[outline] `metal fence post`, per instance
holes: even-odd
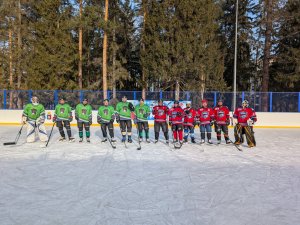
[[[3,109],[6,109],[7,105],[7,90],[3,90]]]
[[[83,102],[84,94],[82,90],[80,92],[80,102]]]
[[[218,105],[217,104],[217,92],[214,92],[214,106]]]
[[[54,105],[57,105],[58,103],[58,90],[55,90],[54,93]]]
[[[300,112],[300,91],[298,94],[298,112]]]
[[[112,92],[108,90],[107,93],[107,99],[110,99],[111,93]]]
[[[160,99],[164,98],[163,97],[163,94],[161,90],[160,91]]]
[[[269,112],[272,112],[272,92],[270,92],[269,95],[270,95],[269,98]]]
[[[32,90],[29,90],[28,92],[29,102],[31,102],[32,94],[33,94]]]
[[[136,100],[136,91],[133,92],[133,97],[134,99],[132,100]]]
[[[245,95],[244,91],[243,93],[242,91],[242,101],[244,101]]]

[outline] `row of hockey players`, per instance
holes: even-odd
[[[179,101],[174,101],[174,105],[171,109],[164,105],[162,100],[160,99],[157,106],[153,107],[152,113],[154,116],[154,123],[155,143],[158,142],[160,129],[162,129],[166,142],[169,143],[169,139],[168,124],[172,127],[173,141],[183,143],[183,141],[187,142],[189,135],[192,143],[195,143],[195,137],[194,132],[195,126],[200,126],[201,143],[205,143],[205,132],[208,144],[212,144],[211,137],[212,129],[212,125],[214,125],[217,136],[218,145],[221,141],[221,133],[223,132],[226,143],[230,143],[228,132],[228,127],[230,123],[229,107],[223,105],[222,99],[218,100],[217,106],[209,109],[207,100],[202,100],[202,107],[198,109],[192,108],[190,103],[187,103],[185,109],[180,108]],[[150,107],[144,103],[144,99],[140,98],[140,103],[134,107],[131,103],[127,101],[127,97],[123,96],[122,101],[117,104],[116,109],[110,105],[108,99],[103,100],[103,106],[100,106],[98,110],[97,121],[101,126],[103,137],[103,142],[107,141],[108,132],[112,142],[116,141],[114,137],[114,128],[113,124],[115,120],[120,126],[122,137],[122,142],[126,142],[126,135],[128,142],[132,143],[132,118],[131,116],[134,112],[134,122],[137,126],[139,139],[142,140],[142,133],[145,132],[146,141],[149,142],[149,129],[148,118],[150,114]],[[253,129],[253,125],[257,120],[255,112],[252,108],[249,108],[248,101],[246,100],[242,102],[242,106],[237,108],[233,115],[235,127],[234,126],[235,144],[240,145],[243,141],[243,134],[245,134],[248,146],[252,147],[256,146]],[[33,142],[35,139],[35,131],[36,129],[41,141],[47,141],[48,139],[44,124],[45,120],[45,111],[43,105],[39,103],[38,97],[34,96],[31,103],[26,105],[24,110],[22,119],[24,124],[27,123],[27,142]],[[65,102],[65,99],[61,98],[58,105],[56,106],[53,118],[53,122],[55,122],[61,136],[60,141],[66,140],[64,129],[65,127],[70,142],[76,140],[72,136],[70,124],[73,119],[71,106]],[[84,99],[83,102],[77,105],[75,111],[75,117],[79,131],[79,141],[83,142],[84,130],[87,142],[90,142],[90,126],[92,123],[92,107],[88,103],[88,99]]]

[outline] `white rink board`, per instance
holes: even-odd
[[[161,142],[147,144],[142,142],[142,150],[137,152],[135,144],[129,144],[126,150],[120,140],[120,130],[116,127],[117,147],[114,151],[107,143],[100,143],[101,133],[99,127],[92,127],[91,143],[78,143],[77,127],[71,127],[76,139],[76,143],[58,142],[59,134],[56,127],[48,148],[40,148],[40,143],[26,144],[24,132],[17,146],[3,146],[2,143],[13,140],[18,130],[17,126],[0,126],[0,224],[53,225],[167,225],[171,224],[232,225],[297,225],[300,220],[300,152],[300,129],[256,129],[257,147],[252,149],[243,147],[244,151],[239,153],[232,145],[215,146],[184,144],[182,149],[174,151]],[[199,133],[197,128],[197,141],[199,141]],[[153,141],[153,133],[151,128],[151,137]],[[231,129],[229,137],[233,137]],[[51,127],[47,127],[48,133]],[[215,133],[212,140],[215,141]]]
[[[279,113],[257,112],[258,121],[255,125],[255,126],[260,127],[266,127],[270,126],[279,127],[295,127],[300,128],[300,113]],[[0,124],[9,124],[20,123],[21,120],[22,110],[0,110]],[[97,125],[97,112],[95,109],[93,112],[93,125]],[[46,110],[46,116],[49,112],[53,117],[53,110]],[[50,120],[46,120],[47,125],[53,122]],[[72,123],[72,124],[76,124],[76,120],[74,119]],[[152,122],[150,119],[149,124],[153,124],[153,120]],[[74,117],[74,112],[73,115]]]

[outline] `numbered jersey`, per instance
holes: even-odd
[[[171,123],[174,124],[181,124],[183,123],[184,113],[183,109],[180,107],[172,107],[169,111],[169,121],[173,122]]]
[[[226,124],[226,121],[229,121],[230,113],[230,112],[227,106],[222,106],[220,107],[218,106],[214,108],[214,119],[215,119],[217,124],[223,125]]]
[[[184,111],[184,125],[187,126],[194,126],[195,119],[196,115],[196,110],[192,108],[185,108]]]
[[[84,105],[80,103],[80,104],[77,105],[75,111],[75,116],[80,120],[78,121],[86,122],[90,122],[92,119],[92,109],[91,105]]]
[[[213,120],[214,116],[213,109],[211,108],[207,108],[201,107],[203,108],[199,108],[197,113],[198,113],[199,120],[201,125],[205,125],[210,123]]]
[[[134,111],[134,106],[133,108],[132,103],[128,102],[119,102],[116,107],[116,110],[120,118],[120,120],[131,120],[131,112]]]
[[[35,121],[39,118],[41,117],[45,117],[45,110],[43,105],[41,104],[34,105],[31,103],[30,103],[26,105],[23,112],[23,116],[27,117],[27,120],[30,121]]]
[[[98,110],[98,116],[102,118],[101,119],[105,122],[110,122],[111,119],[115,119],[114,118],[115,111],[113,106],[100,106]]]
[[[233,117],[237,119],[239,124],[243,126],[247,126],[247,121],[250,119],[254,121],[255,123],[257,120],[256,114],[254,110],[255,109],[249,108],[244,108],[240,107],[235,110]]]
[[[72,109],[70,105],[68,104],[59,104],[55,107],[55,111],[54,115],[57,117],[57,121],[65,120],[69,120],[70,117],[72,117]]]
[[[152,113],[154,116],[155,123],[156,122],[166,122],[168,113],[169,113],[169,108],[166,106],[156,106],[154,107],[153,108]]]
[[[138,122],[146,122],[148,121],[148,117],[150,114],[150,107],[148,105],[142,104],[144,105],[137,105],[135,108],[135,114]]]

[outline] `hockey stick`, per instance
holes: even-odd
[[[56,123],[57,122],[54,122],[50,133],[49,136],[49,137],[45,146],[46,147],[47,147],[49,142],[52,135],[53,130],[54,126]]]
[[[2,144],[4,145],[16,145],[18,141],[21,134],[23,128],[25,124],[22,124],[22,125],[16,137],[14,142],[8,142]]]
[[[108,139],[110,144],[114,150],[116,147],[114,144],[113,145],[111,139],[107,136]]]

